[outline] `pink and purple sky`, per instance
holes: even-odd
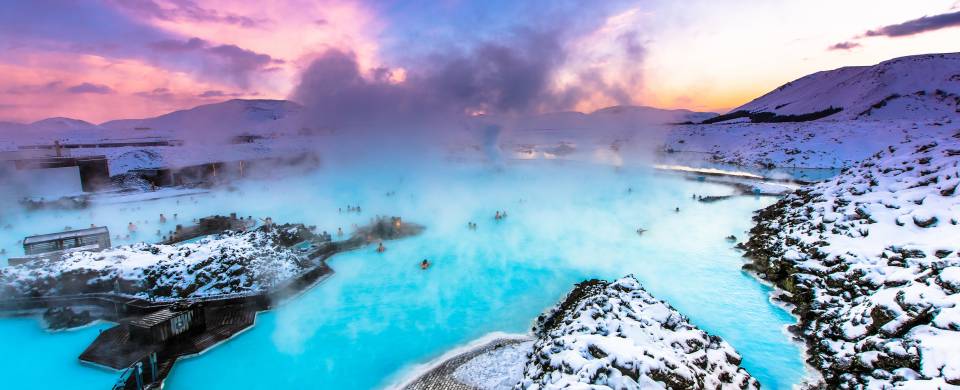
[[[504,0],[368,1],[82,0],[0,0],[0,120],[28,122],[59,115],[98,123],[110,119],[146,117],[232,98],[282,99],[321,95],[321,101],[340,99],[339,92],[356,84],[397,86],[411,101],[425,95],[434,99],[463,98],[458,108],[474,111],[549,110],[590,110],[617,104],[640,104],[668,108],[722,111],[744,103],[788,81],[816,71],[851,65],[867,65],[903,55],[958,51],[960,39],[960,0],[812,0],[806,1],[768,0],[510,1]]]

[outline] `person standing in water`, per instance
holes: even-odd
[[[384,246],[382,242],[381,241],[378,245],[377,250],[376,248],[377,253],[381,253],[385,252],[386,248]]]

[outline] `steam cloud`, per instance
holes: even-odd
[[[563,61],[565,54],[554,35],[530,32],[518,36],[512,44],[484,43],[466,53],[437,54],[428,59],[428,64],[407,73],[405,81],[398,83],[391,81],[392,73],[386,69],[374,69],[371,77],[364,77],[353,54],[336,50],[329,50],[316,59],[303,74],[301,82],[294,92],[294,99],[304,104],[311,113],[311,120],[333,127],[348,127],[353,125],[375,123],[386,120],[420,120],[429,117],[459,116],[473,112],[500,113],[526,112],[551,99],[549,82],[553,73]]]
[[[560,87],[554,82],[558,73],[568,62],[569,50],[560,33],[547,30],[521,29],[504,41],[478,43],[468,50],[436,53],[415,61],[418,65],[406,69],[405,80],[397,83],[390,70],[383,68],[374,69],[366,76],[352,53],[331,49],[314,60],[302,75],[301,81],[291,97],[306,106],[313,124],[333,128],[342,128],[365,124],[401,121],[421,121],[425,118],[454,117],[477,113],[494,114],[522,114],[570,109],[576,102],[598,93],[611,98],[619,104],[632,103],[629,91],[639,85],[641,75],[635,70],[625,73],[628,77],[622,83],[605,80],[590,66],[574,71],[575,84]],[[640,69],[646,50],[634,32],[617,37],[618,48],[634,69]]]

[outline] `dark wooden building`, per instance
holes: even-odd
[[[198,333],[205,330],[205,317],[203,308],[198,305],[176,306],[165,308],[129,322],[128,325],[131,339],[146,344],[159,344],[174,338],[185,335]]]

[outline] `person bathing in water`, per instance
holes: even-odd
[[[378,245],[377,250],[376,248],[377,253],[381,253],[385,252],[386,248],[384,246],[382,242],[381,241]]]
[[[421,263],[420,264],[420,268],[423,270],[425,270],[429,268],[431,264],[430,263],[427,259],[423,259]]]

